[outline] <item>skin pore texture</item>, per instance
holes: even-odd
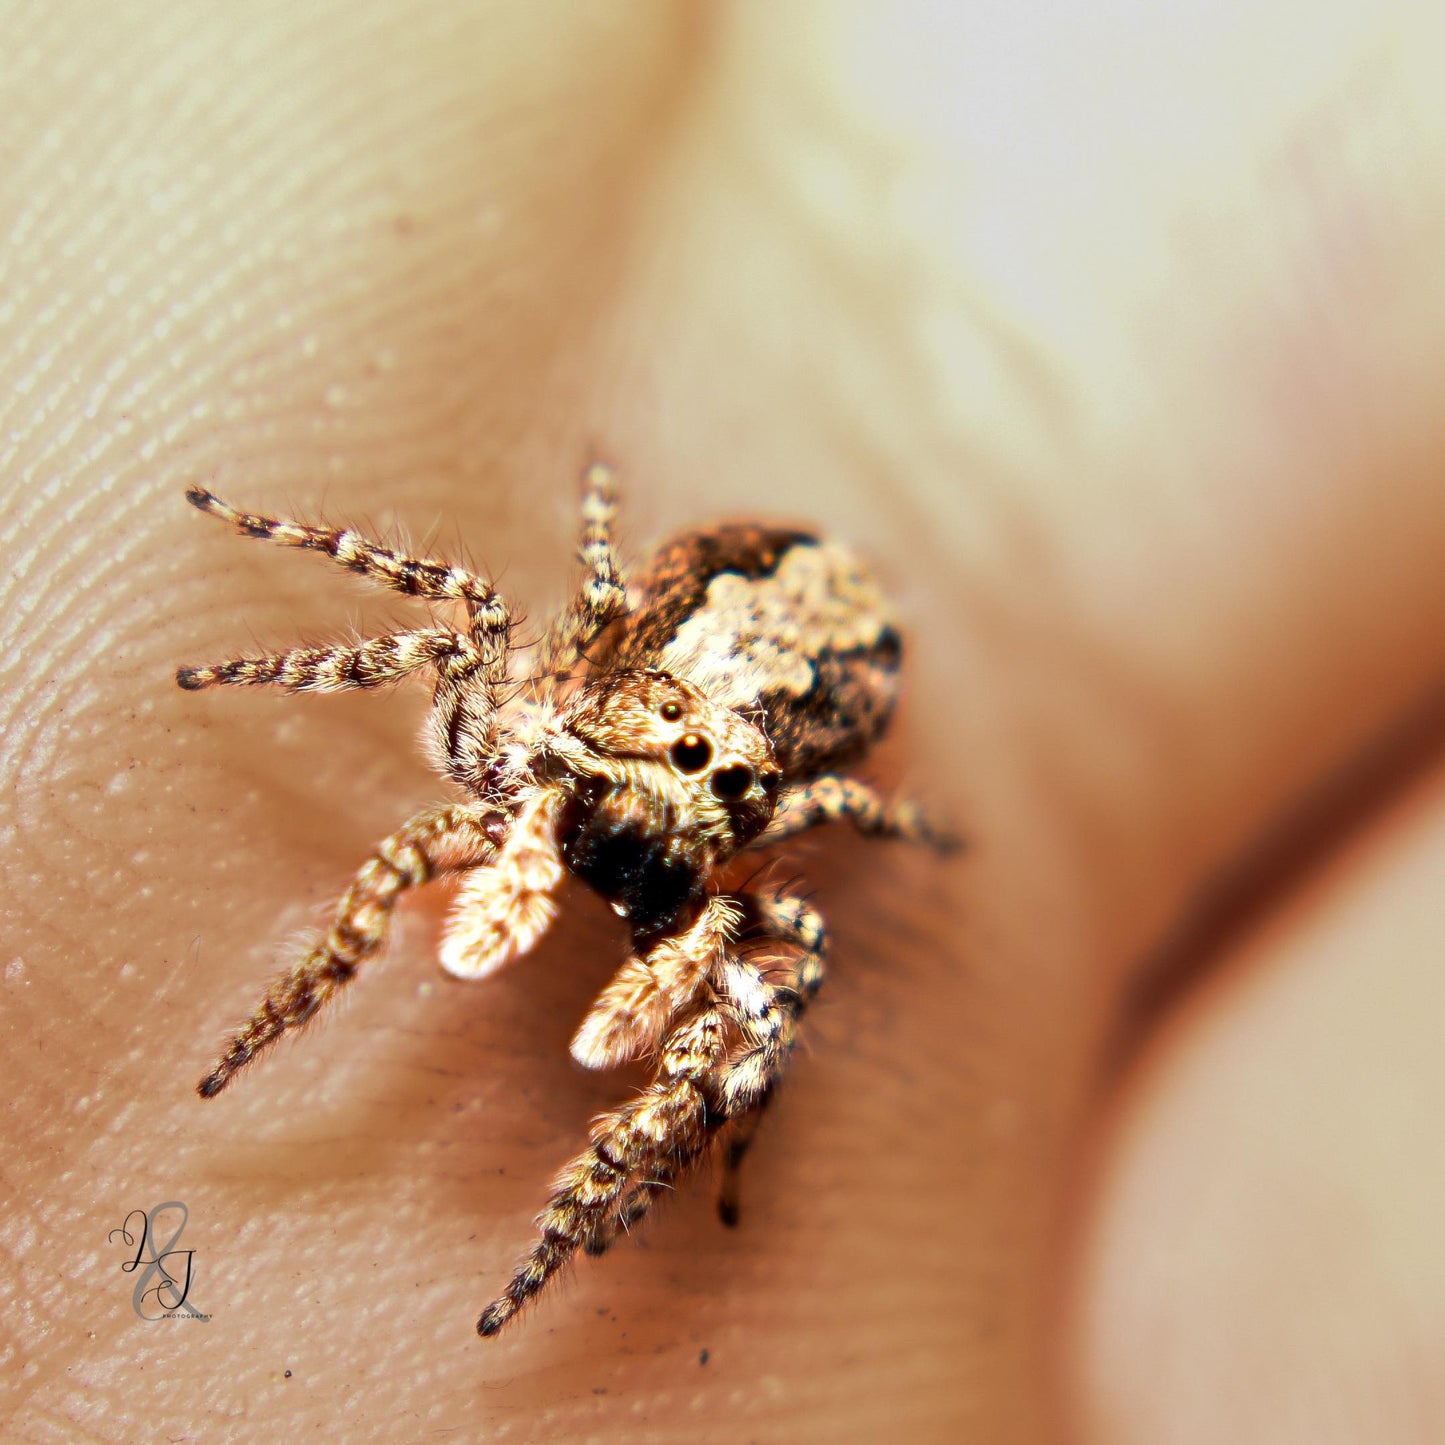
[[[1445,284],[1444,20],[1433,5],[886,6],[856,5],[23,6],[6,18],[0,348],[4,878],[0,1426],[17,1439],[250,1440],[281,1431],[369,1438],[1036,1441],[1431,1440],[1445,1432],[1441,993],[1441,644],[1445,629]],[[294,940],[322,918],[374,840],[443,792],[416,746],[426,693],[307,698],[177,691],[176,665],[422,620],[307,558],[234,542],[183,503],[193,483],[250,507],[366,526],[471,564],[538,620],[571,590],[578,476],[592,455],[619,467],[625,554],[719,517],[815,527],[867,552],[905,619],[904,703],[868,776],[950,812],[972,844],[959,859],[818,834],[795,855],[831,925],[830,977],[743,1175],[739,1228],[720,1228],[706,1180],[659,1207],[641,1242],[579,1265],[512,1333],[479,1342],[472,1322],[515,1262],[539,1199],[591,1116],[639,1081],[576,1068],[567,1041],[623,953],[621,928],[581,889],[530,958],[474,983],[438,971],[443,889],[403,908],[391,948],[332,1017],[203,1104],[192,1085]],[[164,1199],[186,1203],[200,1320],[139,1321],[111,1229]]]

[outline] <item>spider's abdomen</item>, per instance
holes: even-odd
[[[798,532],[742,523],[684,535],[660,547],[636,587],[633,607],[613,648],[617,666],[658,669],[695,684],[714,702],[750,715],[759,710],[781,767],[790,781],[806,778],[859,756],[883,732],[896,700],[902,647],[891,609],[871,571],[847,548]]]

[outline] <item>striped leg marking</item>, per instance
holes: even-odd
[[[754,840],[753,847],[769,846],[823,824],[846,822],[862,835],[924,843],[945,853],[961,847],[961,840],[947,827],[930,818],[918,803],[911,800],[887,801],[874,789],[854,778],[826,774],[784,795],[768,828]]]
[[[581,586],[568,609],[550,629],[539,652],[538,671],[544,692],[553,692],[567,680],[588,649],[607,626],[626,612],[626,586],[614,551],[613,532],[616,509],[615,477],[610,468],[596,463],[585,474],[582,508],[583,523],[578,555],[586,570]]]
[[[352,647],[294,648],[275,655],[236,659],[213,665],[179,670],[176,679],[180,688],[193,691],[215,686],[275,685],[288,692],[335,692],[371,688],[392,683],[430,664],[444,672],[481,661],[475,645],[465,635],[445,629],[420,629],[374,638]]]
[[[709,1003],[673,1031],[663,1049],[656,1079],[641,1096],[599,1117],[593,1125],[591,1146],[564,1169],[545,1210],[537,1219],[540,1239],[515,1272],[505,1291],[482,1312],[476,1329],[483,1337],[495,1336],[580,1248],[600,1254],[622,1226],[645,1213],[654,1195],[694,1165],[707,1148],[718,1122],[707,1098],[707,1080],[724,1053],[727,1026],[719,1006]]]
[[[798,951],[782,985],[740,975],[736,997],[747,1047],[731,1060],[720,1090],[725,1111],[738,1117],[724,1151],[717,1204],[720,1220],[734,1228],[740,1216],[739,1173],[796,1040],[797,1023],[821,986],[825,976],[826,930],[821,914],[803,899],[784,892],[747,895],[748,911],[762,931]]]
[[[284,1033],[305,1024],[354,976],[362,961],[379,950],[387,936],[392,911],[402,893],[441,875],[484,862],[494,854],[504,821],[500,815],[473,805],[454,805],[421,812],[379,845],[374,856],[362,867],[341,901],[328,934],[287,973],[276,980],[250,1019],[236,1033],[214,1066],[197,1087],[203,1099],[217,1095],[237,1072]]]

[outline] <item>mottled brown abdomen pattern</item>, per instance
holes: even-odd
[[[763,722],[786,777],[803,780],[861,755],[886,727],[896,699],[903,647],[891,610],[875,578],[849,549],[800,532],[743,524],[686,534],[660,547],[634,589],[631,610],[614,642],[616,666],[659,669],[698,685],[713,700]]]

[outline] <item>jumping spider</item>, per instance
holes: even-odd
[[[555,888],[568,871],[600,893],[629,925],[633,950],[577,1030],[570,1051],[583,1066],[601,1069],[644,1054],[656,1061],[651,1086],[593,1122],[590,1146],[564,1169],[538,1222],[540,1238],[476,1328],[494,1336],[579,1249],[599,1255],[720,1139],[727,1143],[719,1208],[728,1223],[736,1218],[736,1171],[793,1046],[798,1018],[823,981],[825,932],[819,913],[794,892],[758,884],[756,866],[739,857],[825,822],[846,820],[863,833],[949,845],[912,804],[887,804],[867,786],[833,770],[861,756],[886,726],[896,697],[902,645],[876,581],[849,551],[802,533],[743,523],[680,536],[662,547],[629,591],[613,550],[614,486],[610,470],[594,465],[584,481],[581,589],[529,656],[511,644],[512,613],[492,585],[460,567],[401,555],[354,532],[239,512],[198,486],[186,498],[244,535],[317,551],[391,589],[433,603],[460,604],[465,625],[394,632],[350,647],[303,648],[178,671],[181,688],[270,684],[295,692],[373,688],[428,669],[436,679],[427,741],[437,766],[466,799],[426,809],[381,842],[341,900],[327,935],[274,984],[198,1088],[210,1099],[256,1054],[315,1015],[384,943],[392,910],[405,890],[448,874],[461,876],[440,959],[459,978],[480,978],[531,948],[553,919]]]

